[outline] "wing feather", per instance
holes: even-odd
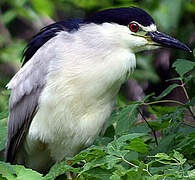
[[[77,30],[82,20],[78,19],[72,19],[74,20],[62,21],[58,22],[45,27],[30,41],[25,50],[23,55],[24,59],[22,67],[18,72],[12,79],[7,86],[11,91],[11,94],[9,102],[9,108],[10,110],[8,120],[8,134],[5,153],[5,159],[7,162],[14,163],[15,156],[19,149],[28,130],[32,120],[39,108],[39,98],[42,91],[46,83],[47,76],[50,62],[55,60],[55,42],[55,36],[57,36],[58,32],[63,31],[71,32]]]
[[[31,122],[39,107],[39,97],[45,85],[47,76],[47,72],[49,63],[55,57],[55,52],[51,51],[51,43],[49,40],[46,45],[39,49],[34,55],[18,72],[12,79],[7,86],[11,91],[11,94],[9,102],[9,106],[8,129],[8,133],[5,154],[5,161],[7,162],[14,163],[14,158],[20,147],[31,123]],[[44,60],[41,58],[44,57]]]
[[[6,162],[13,163],[16,154],[23,140],[32,120],[38,109],[38,102],[40,94],[45,84],[47,73],[46,68],[47,70],[47,64],[44,65],[45,69],[40,66],[38,67],[32,62],[37,60],[32,58],[32,60],[21,69],[11,81],[8,85],[8,88],[11,89],[11,94],[9,102],[9,106],[8,129],[8,134],[5,154],[5,158]],[[30,71],[32,73],[29,73],[29,69]]]

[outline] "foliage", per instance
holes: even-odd
[[[153,55],[146,53],[144,55],[137,55],[137,68],[131,78],[136,79],[139,83],[158,84],[163,84],[162,78],[154,67],[156,59],[168,59],[168,62],[177,59],[172,66],[177,73],[177,77],[166,80],[172,84],[163,91],[154,96],[150,91],[146,91],[149,95],[139,101],[129,103],[123,96],[118,97],[116,110],[112,113],[109,126],[103,137],[97,137],[93,146],[81,152],[73,158],[67,160],[72,160],[72,166],[68,165],[66,161],[55,164],[45,176],[37,172],[19,165],[13,165],[3,162],[3,155],[2,151],[5,147],[7,127],[8,107],[9,92],[5,90],[5,86],[8,82],[12,75],[6,75],[5,71],[1,68],[3,64],[9,65],[13,68],[17,70],[25,44],[39,29],[45,25],[49,18],[52,23],[52,18],[56,20],[61,20],[65,18],[80,17],[84,17],[94,11],[105,8],[127,6],[133,5],[141,7],[147,10],[155,20],[160,30],[170,34],[184,42],[193,42],[195,5],[193,0],[144,0],[106,0],[58,0],[54,1],[50,0],[1,0],[0,3],[0,180],[8,179],[9,180],[15,179],[26,180],[40,179],[51,180],[56,178],[65,179],[67,171],[72,172],[74,179],[106,179],[117,180],[121,179],[146,180],[159,180],[163,179],[180,180],[190,180],[195,179],[195,128],[194,122],[195,120],[194,108],[195,104],[195,80],[194,75],[195,63],[185,59],[191,59],[191,55],[177,51],[172,52],[163,50],[162,52],[169,54],[165,58],[157,54]],[[187,102],[180,101],[166,97],[176,89],[181,89]],[[141,114],[143,107],[149,112],[150,116],[144,117]],[[158,146],[156,143],[154,136],[154,130],[157,134]],[[149,126],[145,123],[144,119],[148,121]]]
[[[168,102],[172,102],[172,100],[160,100],[165,96],[174,88],[181,86],[187,92],[183,83],[169,87],[157,97],[148,96],[141,101],[121,107],[112,113],[110,124],[104,136],[105,137],[98,137],[95,144],[72,158],[72,166],[68,165],[66,161],[60,162],[52,167],[47,175],[43,177],[42,175],[36,172],[19,165],[11,165],[7,163],[0,162],[0,178],[15,179],[46,179],[51,180],[56,178],[60,175],[64,176],[67,171],[75,173],[72,175],[77,179],[101,179],[106,180],[131,179],[142,180],[149,179],[153,180],[164,179],[178,180],[191,179],[195,178],[195,171],[194,167],[195,161],[194,157],[195,155],[195,134],[194,127],[187,126],[187,124],[191,126],[193,125],[184,119],[185,116],[189,116],[195,119],[192,107],[195,104],[194,97],[185,104],[174,101],[180,105],[175,107],[157,106],[155,105],[166,101]],[[150,125],[155,131],[162,132],[158,140],[158,147],[155,143],[154,136],[146,132],[151,131],[144,122],[138,124],[136,120],[138,115],[137,109],[143,105],[148,107],[150,112],[156,115],[156,119],[148,121]],[[178,79],[182,82],[188,82],[194,78],[194,76],[185,76],[185,74],[192,70],[192,66],[188,66],[184,69],[180,68],[185,64],[193,64],[193,62],[178,59],[173,65],[179,75]],[[0,126],[0,139],[5,139],[5,131],[4,126]],[[2,119],[8,115],[1,113],[1,120]],[[148,99],[155,99],[152,102]],[[2,150],[2,142],[0,146]]]

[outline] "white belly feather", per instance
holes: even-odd
[[[75,49],[74,57],[70,58],[68,53],[65,53],[60,49],[55,48],[55,52],[58,56],[55,61],[51,61],[49,73],[47,78],[47,82],[43,90],[39,99],[39,106],[38,111],[33,119],[24,143],[24,150],[28,155],[25,163],[30,167],[35,169],[42,168],[42,165],[62,160],[63,158],[73,156],[86,147],[92,144],[104,124],[108,119],[111,113],[114,104],[115,98],[119,90],[121,85],[125,80],[127,74],[131,69],[135,67],[135,55],[127,49],[111,49],[111,53],[107,56],[98,52],[91,55],[94,59],[92,62],[88,52],[79,52],[79,48]],[[37,147],[38,142],[41,142],[47,145],[46,148],[42,154]],[[40,156],[38,158],[42,158],[37,161],[37,152]],[[78,60],[83,54],[82,61]],[[64,38],[59,35],[59,39]],[[58,46],[65,46],[63,45],[58,44]],[[103,48],[101,52],[105,52]],[[74,47],[69,48],[74,50]]]

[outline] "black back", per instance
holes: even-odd
[[[123,8],[117,8],[109,9],[98,12],[93,15],[89,17],[84,20],[85,23],[90,23],[92,22],[97,24],[101,24],[105,22],[112,23],[116,23],[118,24],[127,26],[131,21],[135,21],[144,26],[148,26],[152,24],[154,24],[154,20],[152,18],[148,13],[143,10],[139,8],[133,7],[127,8],[129,7],[125,7]]]
[[[29,61],[39,48],[52,38],[57,35],[57,32],[64,31],[73,32],[79,29],[81,23],[82,25],[92,23],[101,24],[106,22],[111,23],[116,23],[118,24],[127,26],[131,21],[135,21],[143,25],[144,26],[148,26],[155,22],[154,21],[150,15],[146,12],[143,10],[139,8],[133,7],[127,8],[129,7],[125,7],[123,8],[116,8],[104,10],[96,13],[83,20],[81,19],[74,19],[65,21],[61,21],[47,26],[42,29],[41,30],[38,34],[34,36],[32,40],[29,42],[24,51],[23,56],[24,61],[23,62],[22,66],[28,61]]]
[[[79,26],[79,24],[84,20],[78,19],[71,19],[73,20],[61,21],[57,22],[53,24],[51,24],[41,29],[41,31],[33,37],[33,39],[29,42],[24,50],[23,57],[24,58],[22,66],[28,61],[30,60],[32,56],[36,53],[37,50],[49,40],[58,34],[57,33],[57,32],[64,31],[70,32],[76,30],[78,30]]]

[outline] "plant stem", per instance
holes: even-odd
[[[122,156],[121,157],[121,158],[123,161],[136,168],[140,167],[128,161]],[[141,169],[146,172],[151,176],[153,175],[147,170],[149,169]]]
[[[183,90],[188,102],[190,101],[190,100],[189,96],[185,87],[185,84],[182,79],[180,80],[182,84],[181,86],[183,89]],[[187,107],[193,118],[195,121],[195,116],[193,112],[193,110],[191,106]]]
[[[122,156],[121,157],[121,158],[123,161],[136,168],[138,168],[138,166],[128,161]]]
[[[188,126],[194,128],[195,128],[195,126],[189,124],[183,123],[182,122],[183,125]]]
[[[184,104],[178,101],[174,100],[160,100],[158,101],[151,102],[145,103],[144,101],[143,105],[149,105],[161,103],[176,103],[181,105],[185,105]]]
[[[150,129],[151,129],[153,134],[155,138],[155,142],[158,147],[158,142],[155,130],[153,129],[145,118],[143,114],[142,113],[138,107],[138,110],[140,114],[144,120],[147,124]]]

